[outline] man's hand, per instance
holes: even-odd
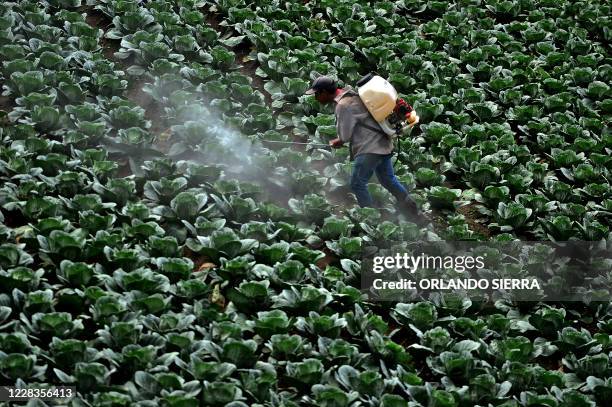
[[[338,138],[336,138],[329,141],[329,145],[333,148],[339,148],[343,146],[343,141]]]

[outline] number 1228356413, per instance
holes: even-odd
[[[43,400],[58,400],[67,401],[76,395],[76,387],[72,386],[66,386],[34,387],[26,388],[28,387],[0,386],[0,401],[28,401],[36,399]]]

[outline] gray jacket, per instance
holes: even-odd
[[[360,154],[369,153],[385,155],[392,153],[394,148],[393,140],[389,137],[382,130],[375,131],[369,127],[379,128],[378,124],[369,112],[356,91],[353,90],[351,86],[346,86],[343,93],[339,94],[334,100],[335,105],[336,127],[338,136],[343,143],[350,142],[352,147],[351,154],[352,159]],[[366,124],[368,127],[360,126],[360,123]]]

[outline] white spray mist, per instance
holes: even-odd
[[[178,119],[184,124],[190,122],[197,123],[206,130],[202,136],[201,146],[203,147],[201,154],[191,154],[190,160],[207,165],[222,165],[224,169],[224,178],[251,182],[261,185],[268,200],[284,205],[291,196],[289,174],[279,168],[275,168],[271,163],[271,150],[264,147],[260,141],[243,134],[237,129],[222,120],[222,113],[213,107],[204,103],[198,103],[180,110]]]

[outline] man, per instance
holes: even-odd
[[[350,157],[354,162],[350,182],[351,189],[355,193],[358,203],[362,207],[372,207],[373,201],[367,187],[368,182],[375,172],[379,181],[397,200],[400,210],[412,219],[420,220],[417,206],[410,196],[407,190],[399,181],[395,175],[392,163],[392,158],[394,147],[392,139],[385,134],[371,115],[359,96],[349,85],[344,88],[338,88],[336,81],[327,76],[320,76],[314,80],[311,86],[305,93],[314,94],[317,101],[322,104],[335,103],[336,126],[338,138],[331,140],[329,144],[334,148],[339,148],[348,142],[350,150]]]

